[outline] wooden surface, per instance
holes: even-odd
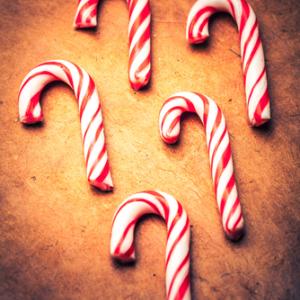
[[[188,12],[195,0],[151,1],[153,26],[153,72],[150,88],[140,92],[131,91],[127,78],[127,64],[128,58],[127,35],[128,14],[125,0],[105,1],[100,6],[98,30],[74,31],[72,25],[77,1],[26,1],[0,1],[0,55],[1,59],[0,88],[1,137],[0,150],[1,163],[0,182],[0,299],[165,299],[164,259],[166,239],[166,228],[162,220],[150,217],[141,222],[136,231],[137,261],[134,266],[121,266],[114,263],[109,257],[109,243],[112,217],[117,206],[127,195],[147,189],[159,189],[171,194],[181,201],[188,213],[192,224],[192,262],[191,280],[194,299],[300,299],[300,272],[299,142],[299,18],[300,6],[298,0],[250,1],[259,19],[266,57],[273,118],[272,122],[260,129],[252,129],[247,125],[244,92],[240,60],[237,28],[230,16],[220,15],[212,21],[210,42],[203,46],[190,47],[185,40],[185,25]],[[19,85],[29,70],[45,59],[68,59],[85,68],[95,80],[102,100],[107,144],[115,188],[114,192],[105,194],[92,189],[86,181],[77,104],[72,91],[63,84],[54,84],[43,93],[43,108],[45,119],[43,126],[24,127],[17,120],[17,99]],[[247,232],[241,243],[231,243],[224,238],[213,192],[203,128],[197,117],[191,116],[184,119],[180,144],[172,147],[164,144],[160,138],[158,128],[158,114],[164,100],[173,93],[182,90],[197,91],[208,95],[217,101],[224,113],[229,127],[238,187],[246,221]]]

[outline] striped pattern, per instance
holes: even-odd
[[[162,138],[165,142],[170,144],[174,143],[178,140],[180,132],[180,121],[181,115],[185,112],[190,112],[197,113],[201,120],[205,129],[207,146],[208,148],[210,165],[214,188],[219,210],[221,215],[222,223],[225,232],[230,239],[235,240],[239,238],[242,234],[244,223],[236,186],[234,175],[232,158],[229,137],[225,122],[224,116],[217,104],[210,98],[203,95],[190,92],[180,92],[170,97],[164,104],[161,110],[159,120],[160,133]]]
[[[112,226],[111,245],[111,255],[115,258],[125,262],[131,261],[135,260],[134,237],[134,232],[135,226],[142,216],[149,214],[153,214],[158,215],[165,219],[167,226],[166,267],[166,283],[167,299],[191,299],[189,274],[190,260],[190,225],[188,217],[181,204],[171,196],[165,193],[158,191],[147,191],[135,194],[127,198],[119,207],[115,213]]]
[[[89,182],[94,186],[104,191],[112,190],[113,186],[110,171],[105,143],[104,130],[100,100],[93,80],[86,71],[72,63],[62,60],[53,60],[44,62],[29,72],[24,79],[21,85],[19,95],[19,118],[22,123],[29,124],[40,122],[43,118],[40,102],[40,95],[44,87],[49,83],[55,81],[62,81],[69,85],[73,90],[78,101],[79,107],[85,162],[86,160],[87,175]]]
[[[151,15],[149,0],[127,0],[129,11],[129,23],[128,27],[129,49],[129,79],[132,89],[138,90],[147,85],[150,79],[151,69],[151,44],[150,39],[151,35],[150,31]],[[92,27],[97,25],[96,14],[98,1],[83,0],[79,2],[75,19],[75,28]]]
[[[74,23],[74,27],[77,28],[89,28],[96,27],[97,25],[97,8],[99,0],[79,0],[75,17]]]
[[[232,15],[237,23],[239,31],[242,64],[244,77],[244,81],[249,122],[253,126],[259,126],[266,122],[271,118],[270,109],[270,100],[268,92],[266,71],[263,48],[259,33],[258,23],[254,12],[250,5],[244,0],[198,0],[194,5],[191,10],[188,17],[186,34],[187,38],[190,43],[202,43],[209,37],[208,25],[209,19],[215,12],[226,12]]]
[[[149,81],[150,77],[151,61],[150,28],[150,21],[151,17],[149,0],[128,0],[129,14],[129,24],[128,28],[129,40],[129,80],[131,85],[133,89],[138,90],[146,85]]]

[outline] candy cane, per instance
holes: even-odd
[[[188,217],[181,204],[171,196],[165,193],[158,191],[147,191],[135,194],[129,197],[120,205],[115,214],[113,219],[110,252],[113,257],[122,261],[126,262],[135,260],[134,237],[134,233],[135,225],[142,216],[146,214],[155,214],[163,217],[166,221],[168,230],[166,252],[166,283],[167,299],[191,299],[189,275],[190,257],[189,249],[190,243],[190,225]]]
[[[129,24],[128,28],[129,42],[129,80],[133,89],[138,90],[147,85],[150,79],[151,65],[151,56],[150,33],[150,24],[151,16],[149,0],[127,0],[129,11]],[[97,25],[97,21],[96,17],[98,1],[94,0],[80,0],[78,5],[74,23],[76,28],[81,28],[94,27]]]
[[[238,196],[234,175],[231,151],[228,132],[226,126],[223,114],[215,102],[210,98],[203,95],[189,92],[180,92],[167,99],[161,110],[159,120],[160,133],[162,138],[165,142],[170,144],[174,143],[178,140],[180,132],[180,117],[185,112],[190,112],[197,113],[203,123],[206,133],[206,138],[209,154],[211,173],[214,185],[214,189],[219,210],[221,215],[222,223],[225,232],[229,238],[235,240],[241,236],[244,224],[240,202]]]
[[[86,71],[76,65],[64,60],[53,60],[44,62],[29,72],[24,79],[21,85],[19,95],[19,117],[21,122],[27,124],[36,123],[42,121],[43,116],[40,104],[40,95],[44,87],[49,83],[55,81],[62,81],[68,84],[73,90],[78,101],[79,107],[81,126],[81,130],[83,141],[84,155],[86,163],[88,180],[94,186],[102,190],[107,191],[113,188],[105,143],[104,130],[100,100],[93,80]]]
[[[75,17],[74,23],[74,27],[77,28],[87,28],[96,27],[97,25],[97,9],[99,1],[100,0],[79,0]]]
[[[271,118],[270,109],[270,100],[268,92],[266,71],[264,59],[264,54],[261,40],[259,34],[258,23],[254,12],[250,5],[244,0],[198,0],[194,5],[190,11],[187,22],[187,29],[186,33],[188,41],[195,44],[204,42],[209,36],[208,26],[209,18],[215,13],[220,11],[229,13],[236,21],[238,26],[240,39],[241,55],[243,69],[248,115],[251,126],[259,126],[267,121]]]

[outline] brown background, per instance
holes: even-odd
[[[118,266],[109,258],[109,244],[112,216],[118,204],[128,195],[147,189],[159,189],[171,194],[181,201],[189,214],[192,226],[192,267],[191,278],[194,299],[300,299],[299,277],[300,216],[299,197],[299,49],[299,1],[268,1],[250,0],[259,20],[266,57],[273,119],[270,124],[260,129],[251,129],[246,122],[245,97],[240,63],[238,35],[235,23],[228,15],[221,15],[212,21],[210,42],[204,46],[190,47],[185,40],[185,25],[188,12],[195,0],[151,1],[153,19],[153,75],[151,85],[147,90],[136,92],[130,89],[127,77],[128,48],[127,43],[128,11],[124,0],[101,1],[98,30],[76,31],[71,28],[77,1],[8,1],[0,0],[0,52],[1,57],[0,90],[1,136],[0,151],[1,160],[0,245],[0,299],[165,299],[164,261],[166,234],[164,222],[157,218],[148,218],[139,225],[136,232],[137,262],[134,266]],[[19,85],[29,70],[45,60],[56,58],[70,60],[85,68],[95,80],[102,99],[107,144],[115,188],[114,193],[107,194],[95,191],[88,185],[85,174],[77,104],[72,91],[63,84],[55,84],[43,93],[44,126],[24,128],[17,120],[17,98]],[[198,118],[194,116],[185,118],[180,145],[169,147],[161,141],[158,130],[158,114],[164,100],[173,93],[182,90],[190,90],[204,93],[215,99],[224,112],[230,132],[237,180],[248,233],[240,243],[234,244],[226,240],[223,234],[213,192],[203,128]]]

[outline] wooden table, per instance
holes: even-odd
[[[300,259],[299,154],[299,43],[299,0],[250,1],[258,17],[266,57],[273,118],[269,124],[259,129],[252,129],[247,125],[244,90],[239,53],[238,33],[234,22],[229,15],[219,15],[211,24],[211,39],[206,45],[192,47],[185,41],[185,25],[188,12],[195,0],[152,1],[153,74],[150,88],[136,93],[130,88],[127,76],[128,51],[127,38],[128,13],[125,0],[105,1],[100,6],[98,30],[73,31],[72,24],[77,1],[27,1],[0,1],[0,53],[1,60],[0,111],[1,115],[0,142],[1,167],[0,178],[0,299],[165,299],[164,261],[166,238],[165,224],[159,218],[147,218],[138,226],[136,234],[137,260],[135,266],[119,266],[109,258],[109,243],[112,217],[117,206],[127,195],[147,189],[159,189],[171,194],[181,201],[188,213],[192,224],[192,262],[191,280],[194,299],[300,299]],[[107,145],[115,188],[113,193],[101,193],[90,187],[86,179],[77,104],[72,91],[63,84],[54,84],[43,93],[43,106],[45,121],[42,126],[24,127],[17,120],[18,89],[23,78],[31,68],[44,61],[53,58],[70,60],[85,68],[95,80],[102,100]],[[240,243],[231,243],[224,237],[213,192],[203,127],[196,115],[185,118],[180,144],[172,147],[164,144],[160,138],[158,127],[158,114],[164,100],[173,93],[182,89],[204,93],[216,100],[225,114],[230,134],[237,181],[248,231]]]

